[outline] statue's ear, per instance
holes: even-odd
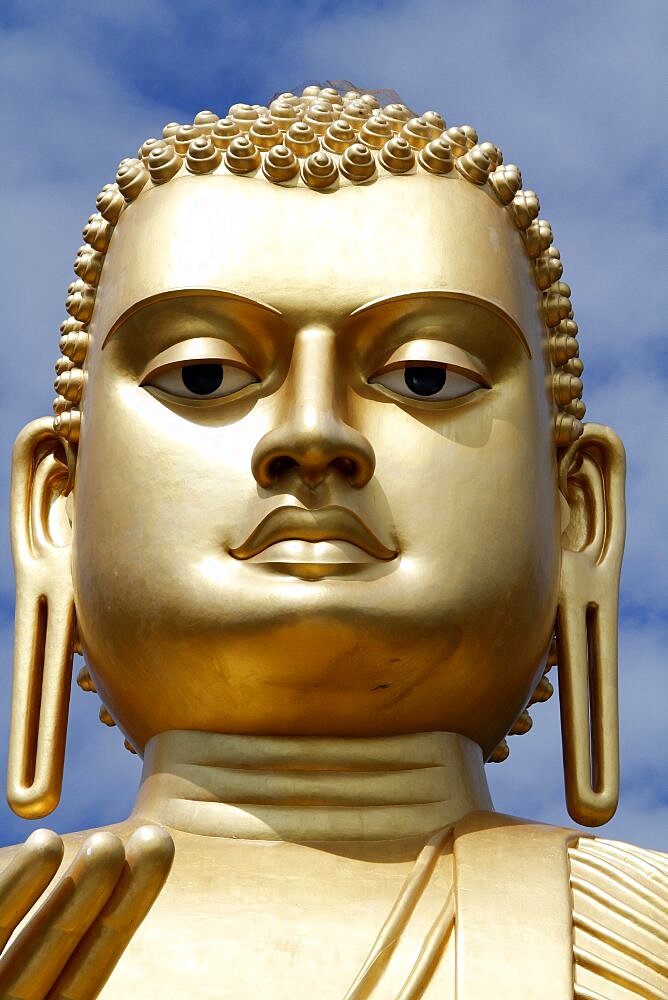
[[[7,783],[7,801],[18,815],[33,819],[49,814],[59,802],[62,779],[75,631],[75,621],[71,567],[71,525],[66,509],[69,478],[65,446],[53,431],[53,419],[45,418],[29,423],[18,435],[13,454],[11,497],[11,532],[16,582],[16,604],[13,689]]]
[[[619,761],[617,653],[619,580],[625,533],[625,453],[619,438],[607,427],[586,423],[583,435],[563,453],[559,463],[559,487],[568,504],[570,518],[562,536],[562,564],[557,625],[557,643],[562,734],[567,804],[570,815],[578,823],[593,826],[607,822],[616,810],[619,793]]]

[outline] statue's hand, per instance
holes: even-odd
[[[4,1000],[91,1000],[96,997],[163,886],[173,861],[174,847],[171,836],[162,828],[147,825],[137,829],[125,845],[111,832],[95,832],[84,842],[73,862],[0,958],[0,997]],[[0,947],[4,947],[15,929],[52,881],[63,857],[62,839],[49,830],[37,830],[27,840],[0,877]]]

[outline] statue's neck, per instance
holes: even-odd
[[[171,731],[156,735],[146,745],[141,785],[133,815],[190,833],[219,837],[293,842],[382,841],[421,837],[453,823],[471,811],[492,809],[480,748],[464,736],[446,733],[428,733],[378,738],[308,738],[237,736],[191,731]]]

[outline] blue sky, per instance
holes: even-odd
[[[211,107],[222,115],[234,101],[262,102],[277,92],[315,80],[349,79],[365,87],[393,87],[417,112],[434,107],[451,123],[470,122],[522,169],[525,185],[537,190],[561,251],[580,329],[589,419],[610,423],[622,436],[629,454],[629,523],[620,634],[623,799],[606,835],[668,850],[667,714],[668,534],[665,529],[667,471],[668,339],[666,328],[665,86],[668,16],[665,0],[563,2],[557,5],[506,0],[416,0],[412,2],[304,3],[118,0],[113,4],[5,2],[0,12],[0,101],[3,105],[2,214],[5,238],[1,271],[5,376],[0,401],[0,489],[3,525],[7,523],[8,468],[12,439],[25,421],[49,411],[59,326],[80,232],[102,184],[114,178],[116,164],[170,120],[189,122],[199,109]],[[63,803],[47,822],[60,832],[115,821],[128,813],[139,774],[137,761],[124,751],[119,733],[98,724],[96,698],[74,689]],[[534,711],[535,727],[528,736],[512,739],[510,761],[488,769],[497,809],[565,824],[556,698]],[[0,536],[0,652],[4,681],[0,691],[0,767],[4,767],[10,689],[13,580],[6,530]],[[0,805],[0,844],[22,840],[33,827]]]

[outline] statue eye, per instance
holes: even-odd
[[[370,380],[370,384],[378,384],[402,397],[428,401],[443,401],[463,397],[483,387],[480,382],[444,365],[410,364],[401,367],[397,367],[381,373]]]
[[[220,398],[231,395],[260,380],[250,372],[235,365],[211,361],[198,361],[168,368],[142,384],[157,388],[173,396],[190,399],[203,399]]]

